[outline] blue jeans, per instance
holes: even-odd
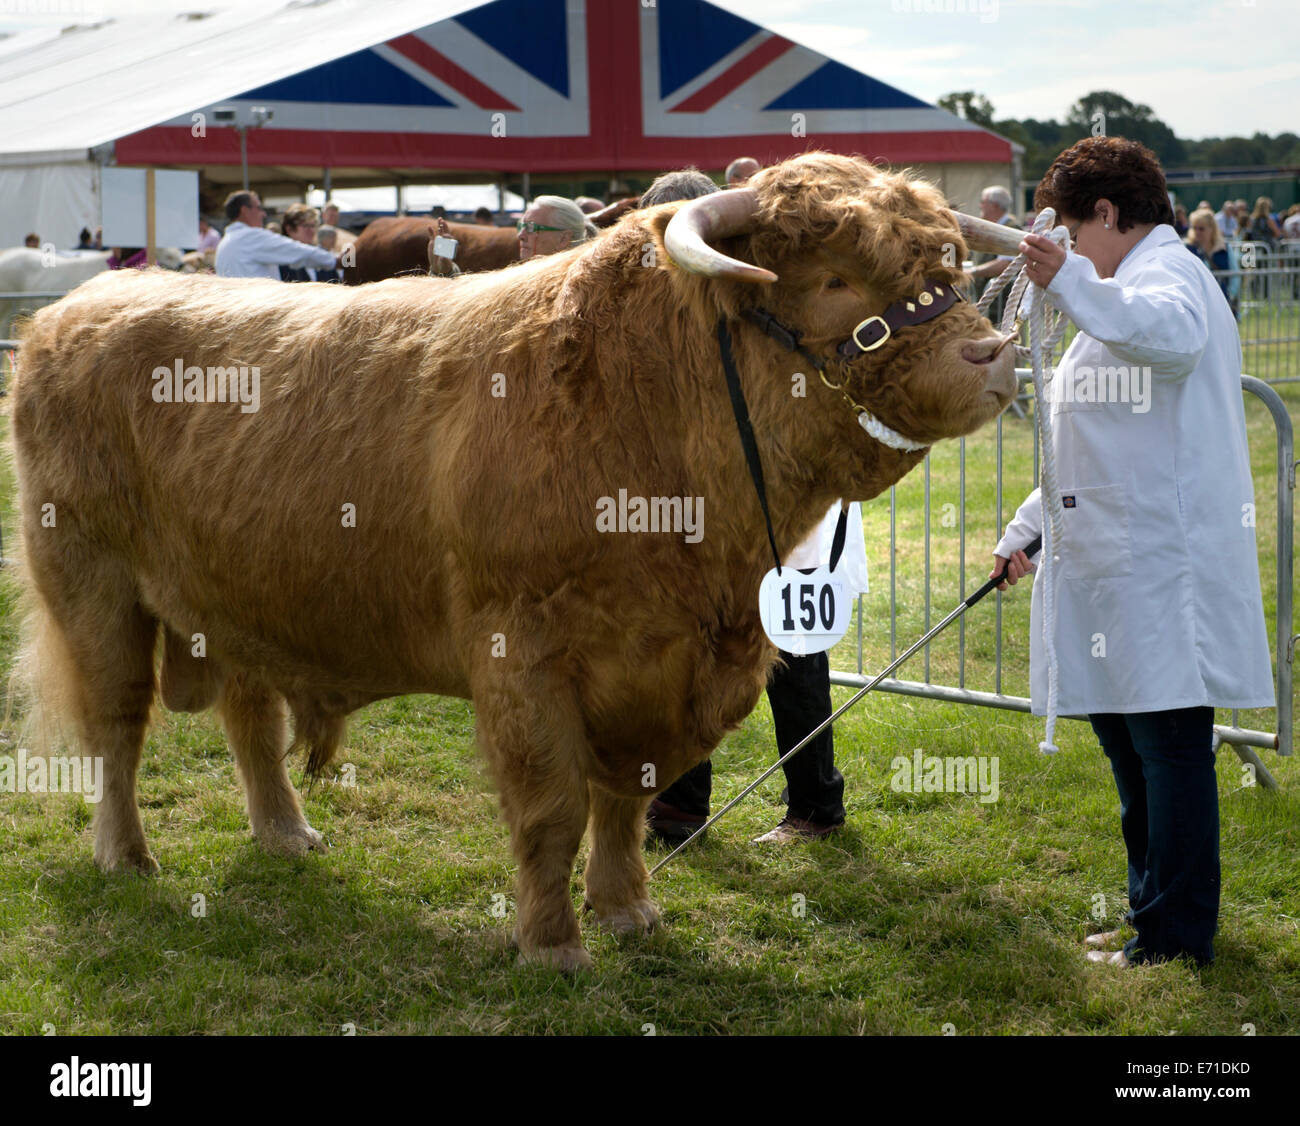
[[[1127,852],[1130,911],[1127,916],[1138,934],[1125,945],[1125,955],[1134,963],[1188,955],[1201,965],[1213,962],[1212,938],[1216,930],[1220,895],[1219,826],[1217,788],[1212,745],[1213,709],[1207,706],[1134,714],[1093,714],[1088,717],[1111,765],[1120,800],[1122,832]]]

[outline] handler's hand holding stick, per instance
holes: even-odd
[[[843,714],[954,621],[994,589],[1006,589],[1008,581],[1013,584],[1034,568],[1027,557],[1041,550],[1041,535],[1020,551],[1014,553],[1001,569],[997,569],[986,583],[961,603],[948,615],[799,742],[650,870],[651,877],[703,833]]]

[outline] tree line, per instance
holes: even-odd
[[[1140,141],[1152,150],[1166,169],[1194,168],[1223,169],[1266,167],[1300,167],[1300,136],[1287,131],[1274,137],[1264,133],[1198,140],[1181,139],[1145,105],[1134,103],[1116,92],[1098,91],[1083,96],[1069,108],[1065,121],[1029,119],[997,119],[990,100],[973,90],[946,94],[936,103],[942,108],[1024,146],[1023,173],[1026,182],[1037,183],[1057,154],[1083,137],[1102,133]]]

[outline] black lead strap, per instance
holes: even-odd
[[[729,394],[748,467],[756,490],[765,521],[768,538],[779,575],[781,568],[768,506],[761,463],[746,402],[740,383],[732,352],[732,343],[725,317],[720,317],[717,328],[717,336]],[[842,543],[842,537],[837,527],[837,543]]]
[[[845,502],[841,501],[841,509],[834,534],[829,569],[833,573],[838,565],[845,545],[847,529],[847,516],[848,512]]]
[[[745,456],[765,520],[766,529],[779,576],[782,571],[769,512],[760,458],[747,407],[732,354],[731,338],[724,316],[719,321],[717,330],[719,346],[730,398]],[[842,505],[833,539],[829,570],[834,572],[839,562],[846,542],[847,526],[847,508]]]

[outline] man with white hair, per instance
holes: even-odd
[[[980,207],[981,217],[987,221],[1020,229],[1010,213],[1012,198],[1009,190],[999,184],[985,188],[981,194]],[[973,257],[974,267],[967,273],[973,278],[986,280],[999,276],[1012,260],[1012,256],[994,256],[990,254],[978,254]]]
[[[1224,238],[1229,239],[1236,237],[1238,226],[1235,204],[1229,199],[1225,201],[1222,207],[1215,215],[1215,220]]]
[[[553,254],[582,243],[597,236],[599,232],[572,200],[550,195],[537,196],[517,223],[520,260]]]

